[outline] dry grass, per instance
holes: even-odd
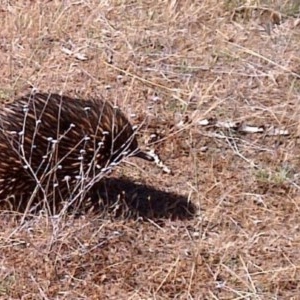
[[[85,97],[100,94],[119,104],[134,124],[142,124],[140,141],[142,145],[155,132],[158,138],[150,144],[173,171],[175,176],[164,174],[150,164],[132,158],[116,170],[111,179],[99,188],[108,205],[98,211],[77,216],[67,215],[53,217],[40,213],[20,224],[18,217],[2,210],[0,224],[0,299],[299,299],[300,279],[300,214],[299,171],[300,152],[298,142],[300,128],[299,89],[300,71],[298,1],[150,1],[84,1],[2,1],[0,8],[0,97],[3,101],[33,86],[44,91],[53,91]],[[206,117],[287,128],[292,133],[289,137],[237,134],[231,131],[219,131],[217,137],[211,129],[197,126],[197,121]],[[189,121],[178,127],[178,119]]]

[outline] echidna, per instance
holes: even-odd
[[[94,99],[84,100],[56,94],[33,93],[22,97],[2,107],[0,113],[0,201],[10,196],[20,201],[25,201],[38,195],[47,200],[53,198],[58,197],[63,200],[67,200],[86,189],[103,177],[108,170],[118,163],[126,156],[136,156],[146,160],[153,161],[153,157],[139,149],[134,130],[125,115],[116,107],[109,102],[102,99]]]

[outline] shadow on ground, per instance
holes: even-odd
[[[108,178],[97,184],[91,197],[91,201],[95,211],[101,214],[105,211],[111,214],[115,217],[134,218],[140,217],[154,220],[164,218],[179,219],[183,220],[192,218],[195,214],[197,210],[195,205],[188,201],[187,197],[171,193],[158,190],[153,187],[141,184],[137,184],[126,178]]]
[[[25,195],[20,199],[11,198],[4,201],[0,201],[0,211],[13,212],[18,212],[18,215],[26,213],[28,217],[35,215],[41,210],[45,210],[53,214],[61,212],[62,207],[67,204],[69,213],[77,215],[82,215],[91,212],[99,217],[115,219],[135,219],[139,218],[155,220],[162,219],[179,219],[183,220],[193,218],[197,210],[195,205],[188,201],[187,197],[155,189],[154,187],[135,183],[126,178],[106,178],[95,185],[85,198],[86,200],[75,202],[71,205],[68,203],[58,200],[51,202],[48,198],[48,202],[37,200],[42,198],[37,197],[29,206],[28,200],[31,195]]]

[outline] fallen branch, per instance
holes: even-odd
[[[237,132],[244,133],[252,134],[255,133],[263,133],[268,136],[287,136],[290,134],[288,130],[282,129],[277,128],[272,125],[270,126],[265,125],[257,126],[248,125],[242,122],[229,122],[231,121],[226,122],[218,121],[218,120],[214,118],[209,118],[211,119],[206,119],[200,120],[200,121],[196,123],[201,126],[209,126],[213,128],[216,128],[231,129]]]

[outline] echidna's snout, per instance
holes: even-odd
[[[171,170],[162,162],[158,155],[153,152],[147,153],[148,152],[144,152],[139,149],[137,149],[133,156],[141,158],[148,161],[154,162],[157,166],[163,170],[163,172],[170,174],[173,174]]]
[[[135,154],[134,152],[134,156],[137,157],[138,157],[145,160],[153,162],[155,160],[154,157],[147,153],[142,151],[139,148]]]

